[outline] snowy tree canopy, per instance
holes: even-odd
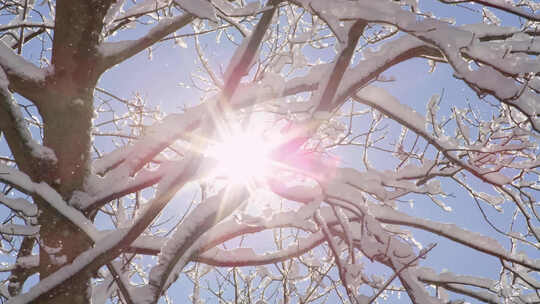
[[[2,303],[316,303],[464,303],[540,303],[540,180],[539,176],[540,100],[540,3],[534,0],[259,0],[1,0],[0,17],[0,297]],[[161,101],[145,90],[170,97]]]

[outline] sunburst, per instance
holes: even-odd
[[[207,152],[208,156],[214,158],[217,162],[214,172],[214,176],[225,178],[234,183],[241,183],[250,184],[263,179],[270,173],[272,163],[269,157],[269,154],[272,148],[272,143],[265,139],[261,133],[241,131],[243,132],[232,132],[224,137],[218,142],[210,147]]]

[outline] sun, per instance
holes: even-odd
[[[263,138],[261,134],[246,132],[236,132],[229,135],[211,147],[207,154],[218,162],[215,171],[215,176],[224,177],[233,182],[247,183],[256,180],[262,179],[269,174],[271,163],[269,158],[269,154],[271,150],[271,144]]]

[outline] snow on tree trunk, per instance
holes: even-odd
[[[414,303],[446,303],[464,301],[495,303],[538,303],[540,293],[538,247],[540,240],[539,192],[540,72],[540,5],[530,0],[515,1],[359,0],[226,1],[222,0],[68,0],[48,1],[18,0],[3,2],[0,37],[0,252],[0,301],[8,303],[154,303],[163,302],[308,303],[333,302],[352,303],[397,302],[403,296]],[[471,264],[452,255],[480,254]],[[429,246],[414,238],[421,229],[420,239],[429,239]],[[176,287],[189,286],[190,294]],[[475,266],[487,260],[489,267]]]

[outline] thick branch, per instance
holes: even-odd
[[[44,83],[47,75],[47,71],[39,68],[34,65],[15,53],[12,49],[0,40],[0,66],[4,71],[9,81],[10,89],[18,93],[32,101],[36,102],[43,93]]]
[[[273,8],[264,12],[251,35],[248,37],[236,51],[227,68],[225,75],[225,83],[223,91],[223,95],[228,104],[242,78],[249,73],[249,70],[254,59],[257,54],[267,30],[278,7],[277,5],[281,0],[271,0],[268,5],[273,5]]]
[[[354,100],[378,110],[385,115],[418,134],[442,153],[455,164],[461,167],[480,179],[485,182],[497,186],[501,186],[505,184],[505,180],[501,181],[499,172],[495,172],[491,169],[485,169],[474,166],[462,160],[453,152],[454,146],[431,135],[425,129],[425,119],[409,107],[400,103],[392,96],[382,89],[375,87],[369,86],[357,92],[354,96]]]
[[[11,152],[18,166],[21,170],[35,179],[47,168],[44,167],[52,165],[57,161],[53,151],[37,143],[32,137],[19,107],[8,89],[8,80],[0,67],[0,131],[2,131],[5,137]]]
[[[362,35],[367,23],[361,20],[354,23],[349,30],[347,44],[344,46],[336,60],[330,73],[326,73],[325,79],[326,83],[319,100],[316,101],[318,111],[330,112],[337,108],[334,102],[334,98],[337,92],[343,77],[350,63],[360,36]]]
[[[23,285],[27,278],[38,271],[37,267],[39,262],[39,258],[31,255],[32,253],[32,249],[35,243],[35,237],[25,237],[21,243],[19,250],[17,254],[17,264],[19,267],[15,267],[12,271],[8,279],[8,291],[11,296],[17,295],[21,292]],[[32,258],[38,260],[33,263],[27,263],[32,265],[32,267],[20,267],[21,265],[18,263],[23,261],[28,262],[27,259]]]
[[[111,233],[97,243],[91,248],[76,257],[72,263],[64,266],[47,277],[43,279],[26,293],[12,299],[7,303],[33,303],[54,297],[56,292],[64,286],[66,282],[73,284],[81,283],[81,280],[85,280],[88,276],[94,273],[102,266],[114,259],[126,248],[147,228],[175,194],[186,182],[190,181],[199,166],[199,161],[196,159],[186,159],[183,167],[178,168],[178,173],[168,179],[166,185],[162,185],[162,189],[154,199],[147,203],[134,222],[129,228],[121,229]],[[98,239],[97,235],[94,239]]]
[[[30,195],[43,201],[47,206],[56,210],[59,216],[63,217],[75,226],[84,231],[89,238],[96,239],[98,238],[99,234],[93,224],[79,211],[68,205],[54,189],[44,182],[36,183],[31,180],[29,176],[16,169],[0,164],[0,182],[7,183],[23,193]]]
[[[135,55],[156,43],[168,35],[180,29],[194,20],[194,16],[186,13],[173,18],[161,20],[145,35],[137,40],[103,43],[99,48],[99,52],[103,57],[101,60],[101,69],[105,70]]]
[[[218,194],[209,198],[204,202],[200,203],[182,223],[177,229],[169,242],[163,248],[157,265],[153,267],[150,273],[150,291],[156,303],[159,298],[177,278],[180,272],[184,267],[199,251],[199,247],[193,244],[201,242],[200,237],[207,231],[228,216],[242,204],[248,195],[247,190],[243,186],[239,187],[228,187],[224,189]]]
[[[500,259],[510,261],[536,271],[540,271],[540,268],[534,261],[524,257],[515,256],[509,253],[495,240],[477,233],[460,228],[453,224],[444,224],[424,219],[413,217],[388,207],[376,205],[371,205],[369,209],[378,220],[385,223],[408,226],[424,230],[444,237],[468,247]]]

